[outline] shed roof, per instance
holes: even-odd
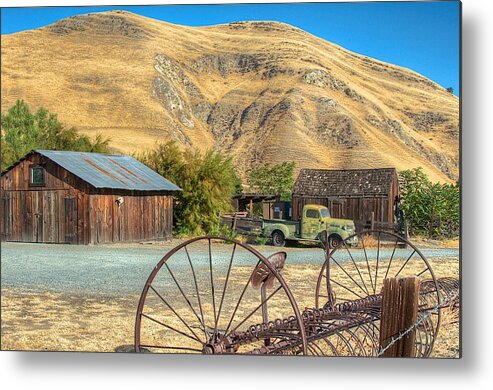
[[[388,196],[392,188],[393,179],[396,174],[395,168],[380,168],[378,169],[362,169],[340,170],[312,169],[302,169],[295,183],[293,191],[293,195],[301,195],[323,197],[341,197],[384,196]]]
[[[38,153],[46,157],[73,174],[96,188],[105,189],[116,189],[142,191],[180,191],[181,189],[177,186],[134,158],[124,155],[104,154],[85,152],[59,151],[42,150],[35,150],[20,160],[27,158],[32,153]]]

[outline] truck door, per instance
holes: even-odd
[[[311,208],[305,208],[303,216],[301,238],[308,239],[315,239],[320,231],[320,220],[321,216],[320,215],[319,210]]]

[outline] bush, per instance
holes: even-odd
[[[252,190],[264,194],[276,195],[279,194],[282,200],[291,200],[291,195],[295,180],[294,177],[295,162],[284,162],[283,163],[272,165],[267,164],[251,171],[247,181]]]
[[[268,240],[268,238],[264,236],[257,236],[255,242],[256,240],[256,244],[259,245],[263,246],[267,244]]]
[[[458,236],[460,228],[460,188],[457,182],[453,184],[445,183],[432,183],[421,168],[410,169],[400,173],[401,198],[401,208],[404,210],[410,234],[419,235],[430,238],[450,238]]]
[[[203,154],[194,149],[181,150],[173,140],[164,144],[160,144],[153,150],[136,155],[138,159],[151,168],[180,187],[182,191],[175,194],[176,203],[174,210],[174,214],[178,232],[185,231],[194,235],[207,234],[218,232],[220,219],[220,215],[232,210],[231,199],[241,185],[230,158],[225,158],[221,153],[210,150]]]
[[[56,114],[50,112],[43,108],[38,109],[34,114],[30,112],[29,106],[22,100],[18,100],[13,107],[9,109],[7,113],[1,115],[2,134],[1,139],[1,147],[2,151],[1,160],[1,168],[2,170],[9,166],[34,149],[53,150],[63,150],[106,153],[108,152],[108,147],[109,139],[103,139],[101,135],[97,136],[94,141],[85,135],[81,135],[73,128],[65,128],[59,121]]]

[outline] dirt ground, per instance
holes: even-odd
[[[15,289],[2,289],[2,300],[1,304],[2,316],[1,328],[2,332],[1,345],[3,350],[40,350],[113,352],[119,350],[128,350],[133,343],[136,307],[139,299],[139,295],[111,296],[104,297],[69,293],[52,293],[28,292]],[[320,267],[308,265],[291,266],[283,271],[283,275],[295,296],[300,308],[313,307],[315,286]],[[442,323],[432,356],[453,358],[459,356],[459,326],[457,314],[444,309],[442,317]],[[458,259],[451,259],[433,259],[433,269],[437,277],[459,277]],[[252,301],[248,302],[250,309],[259,303],[254,298],[248,298]],[[237,281],[230,282],[239,284],[246,279],[239,272]],[[285,314],[273,308],[273,316]],[[253,324],[257,320],[252,318]]]

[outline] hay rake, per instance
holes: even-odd
[[[416,275],[421,281],[418,316],[420,323],[415,330],[415,357],[426,357],[430,355],[439,329],[441,312],[435,308],[443,301],[443,294],[452,289],[450,281],[437,280],[426,258],[413,244],[395,234],[381,231],[358,233],[358,248],[350,247],[345,239],[334,250],[322,245],[320,270],[316,281],[314,303],[302,310],[282,273],[288,255],[284,252],[278,252],[266,257],[254,248],[235,239],[208,236],[191,239],[170,250],[155,267],[148,278],[138,304],[135,327],[135,352],[193,353],[210,354],[251,354],[341,356],[379,356],[379,331],[382,299],[381,290],[385,278]],[[296,283],[306,289],[310,278],[298,277]],[[293,251],[288,258],[294,258],[302,252]]]

